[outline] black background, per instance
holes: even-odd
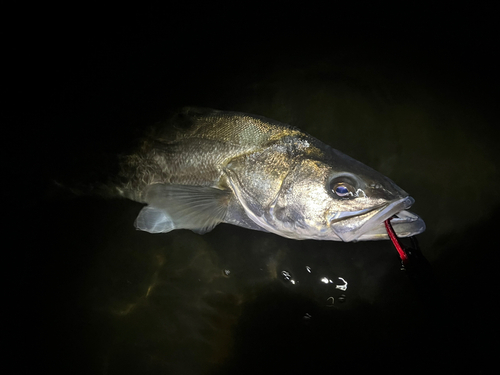
[[[162,362],[152,348],[149,357],[134,357],[135,350],[148,353],[156,329],[145,328],[140,344],[129,338],[129,345],[108,363],[101,358],[108,348],[118,345],[111,338],[127,324],[94,312],[98,302],[88,303],[89,273],[95,271],[95,258],[120,256],[119,252],[102,255],[102,243],[120,239],[122,235],[110,235],[109,217],[114,219],[116,228],[129,227],[141,206],[123,201],[103,201],[93,197],[64,198],[52,181],[88,182],[102,178],[114,170],[114,155],[131,149],[146,127],[164,118],[172,110],[187,105],[246,111],[266,107],[271,118],[273,91],[287,90],[287,84],[297,78],[352,88],[364,93],[386,87],[410,97],[417,86],[434,97],[433,108],[446,107],[439,115],[471,116],[460,124],[460,131],[480,138],[479,147],[496,166],[498,37],[492,8],[473,6],[437,7],[416,3],[399,7],[318,5],[306,4],[301,7],[212,3],[206,5],[189,4],[155,9],[87,6],[20,8],[4,13],[3,40],[3,139],[6,236],[4,254],[6,309],[13,314],[5,324],[12,350],[9,356],[21,373],[46,368],[63,373],[128,373],[293,372],[304,365],[312,372],[378,369],[412,371],[480,372],[487,367],[494,344],[496,221],[498,176],[494,173],[466,185],[469,190],[457,192],[456,217],[461,229],[455,232],[429,228],[429,238],[422,234],[423,252],[430,259],[440,285],[422,297],[399,270],[390,250],[378,256],[381,245],[307,243],[276,239],[225,226],[205,241],[222,247],[252,241],[253,247],[286,247],[289,269],[292,263],[321,265],[330,246],[339,246],[338,259],[355,259],[359,264],[334,270],[340,276],[350,272],[360,280],[352,305],[333,316],[310,304],[304,295],[273,284],[243,292],[243,305],[230,299],[213,302],[218,306],[240,306],[221,309],[237,322],[231,329],[233,345],[212,344],[217,347],[230,347],[229,354],[211,362],[201,355]],[[426,183],[418,198],[427,224],[440,215],[439,200],[454,189],[453,182],[443,191],[439,179],[423,167],[409,173],[436,183]],[[453,138],[453,122],[445,122],[442,139],[422,139],[453,161],[447,151],[460,153],[447,140]],[[463,224],[457,216],[466,215],[477,194],[487,209]],[[316,326],[298,325],[292,311],[316,311]],[[376,294],[379,305],[362,296],[361,285],[384,284]],[[243,260],[224,249],[216,255],[231,268],[240,266]],[[384,263],[382,276],[360,276],[373,262]],[[141,248],[153,247],[162,242],[130,234]],[[297,107],[295,125],[304,128],[311,116]],[[375,141],[370,152],[361,148],[355,156],[367,159],[382,148]],[[314,260],[292,255],[307,246],[314,254]],[[182,234],[165,241],[190,242],[192,235]],[[259,264],[259,257],[259,252],[249,255],[248,264]],[[359,133],[343,131],[343,138],[357,139]],[[98,277],[92,280],[92,288],[105,288]],[[176,351],[173,343],[165,357],[170,359]],[[468,172],[461,178],[474,181],[476,177]],[[480,171],[483,164],[463,168]],[[136,325],[149,319],[143,317],[129,324]],[[200,367],[185,365],[199,359]],[[184,354],[191,346],[179,344]],[[367,254],[365,246],[378,246]],[[112,291],[100,298],[113,298]],[[121,269],[116,275],[131,274]]]

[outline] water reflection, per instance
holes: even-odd
[[[414,298],[406,292],[409,287],[405,275],[398,270],[399,260],[390,243],[348,244],[313,241],[296,241],[284,239],[273,235],[224,226],[202,237],[186,230],[157,236],[135,231],[131,224],[141,206],[131,202],[100,202],[88,213],[74,206],[73,212],[80,212],[82,221],[95,217],[107,217],[104,222],[85,237],[99,239],[92,243],[81,242],[82,251],[93,254],[85,279],[81,300],[89,317],[89,334],[85,345],[93,348],[95,373],[103,372],[105,367],[108,374],[143,372],[187,373],[232,372],[249,358],[245,353],[259,356],[260,361],[273,360],[266,354],[275,351],[276,337],[292,336],[291,344],[301,347],[307,342],[313,342],[307,350],[316,358],[329,358],[322,348],[332,344],[331,337],[337,337],[349,343],[350,334],[359,335],[371,319],[376,327],[381,324],[374,303],[382,303],[389,290],[402,301]],[[367,322],[359,326],[360,312],[369,316]],[[82,238],[76,227],[71,238]]]
[[[319,304],[323,304],[320,299],[322,299],[325,306],[332,307],[336,300],[340,302],[346,302],[346,293],[340,294],[335,290],[339,290],[345,292],[347,289],[348,282],[342,277],[334,277],[335,282],[329,277],[317,275],[310,266],[305,266],[306,273],[302,273],[301,279],[295,279],[289,271],[285,270],[281,271],[282,280],[287,284],[290,284],[298,287],[293,291],[300,292],[299,285],[312,298],[316,299]],[[321,287],[321,284],[326,284],[330,287],[328,289],[322,288],[321,293],[318,293],[318,287]],[[329,294],[325,301],[323,297],[326,294]],[[311,317],[308,313],[309,318]]]
[[[329,246],[314,252],[299,251],[301,242],[283,239],[270,234],[249,232],[243,229],[237,232],[228,226],[203,237],[187,231],[157,236],[120,228],[139,207],[132,203],[127,205],[129,214],[105,204],[90,215],[106,214],[111,219],[96,236],[101,239],[92,266],[87,273],[84,291],[84,300],[94,325],[92,331],[108,331],[107,337],[94,336],[89,344],[102,348],[96,370],[101,371],[105,366],[108,373],[130,373],[131,369],[160,369],[165,372],[184,373],[203,373],[205,367],[214,369],[227,366],[240,355],[241,340],[240,329],[246,330],[247,319],[260,309],[262,298],[271,298],[265,309],[270,320],[258,318],[254,323],[266,327],[268,334],[274,335],[273,321],[279,316],[284,317],[292,331],[303,326],[314,327],[324,324],[326,315],[331,308],[349,307],[349,303],[339,304],[345,298],[348,277],[339,276],[338,272],[349,259],[342,253],[332,256]],[[242,235],[248,242],[235,251],[232,244],[240,241]]]
[[[318,363],[329,369],[332,361],[345,363],[347,370],[383,368],[389,373],[415,367],[435,368],[433,360],[440,363],[448,347],[460,354],[478,340],[465,340],[459,336],[476,338],[471,332],[489,331],[482,326],[464,327],[465,322],[480,322],[484,315],[480,308],[463,309],[462,300],[493,280],[494,270],[482,271],[493,264],[475,241],[495,232],[493,214],[499,205],[490,188],[497,185],[494,137],[489,137],[482,117],[457,106],[446,106],[447,94],[416,82],[414,77],[388,79],[387,68],[366,69],[324,60],[295,68],[275,67],[279,73],[258,72],[247,97],[206,104],[210,106],[262,114],[297,126],[390,176],[416,197],[415,210],[425,218],[429,230],[420,237],[423,255],[449,273],[440,278],[453,297],[446,315],[438,298],[421,300],[404,273],[399,271],[399,259],[388,242],[347,244],[316,241],[293,241],[266,234],[222,225],[204,237],[185,231],[156,236],[134,231],[132,225],[141,207],[134,203],[90,200],[46,204],[37,217],[47,219],[41,224],[53,253],[48,255],[44,271],[51,276],[49,287],[32,286],[36,291],[54,294],[42,302],[48,305],[46,334],[57,337],[56,349],[64,349],[69,374],[74,372],[75,363],[89,363],[89,373],[103,374],[152,373],[194,374],[218,373],[262,373],[263,366],[275,373],[293,369],[293,363]],[[458,282],[469,272],[469,263],[474,267],[471,285]],[[495,300],[483,291],[476,303]],[[448,317],[457,310],[459,318],[452,327]],[[439,288],[432,284],[426,290],[429,294]],[[463,230],[481,222],[473,232]],[[389,59],[382,65],[391,67]]]

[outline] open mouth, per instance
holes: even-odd
[[[422,233],[425,229],[425,223],[419,216],[407,210],[414,202],[414,199],[408,196],[393,202],[382,208],[374,209],[361,215],[349,218],[342,223],[332,224],[332,228],[339,237],[345,242],[369,240],[385,240],[389,238],[384,221],[392,217],[391,223],[398,237],[407,237]]]

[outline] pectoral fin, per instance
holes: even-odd
[[[210,231],[218,224],[224,220],[231,195],[231,191],[208,187],[177,185],[155,184],[147,187],[143,194],[145,202],[149,204],[141,210],[135,222],[135,225],[137,229],[153,233],[164,233],[176,229],[189,229],[197,233],[202,234]]]

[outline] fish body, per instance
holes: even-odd
[[[117,187],[122,196],[147,204],[140,212],[135,223],[136,228],[153,233],[164,233],[176,229],[189,229],[199,233],[206,233],[220,223],[227,223],[251,229],[269,232],[288,238],[351,241],[389,239],[383,221],[395,215],[392,223],[398,236],[405,237],[423,232],[426,226],[421,218],[406,210],[415,202],[408,194],[387,177],[296,128],[264,117],[241,113],[187,107],[172,117],[167,125],[154,131],[143,141],[139,150],[124,159],[121,169],[122,184]]]

